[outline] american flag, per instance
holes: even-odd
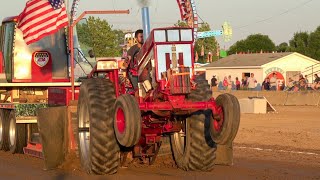
[[[24,40],[25,40],[26,44],[30,44],[37,41],[46,36],[55,33],[60,29],[68,25],[68,17],[66,12],[66,8],[63,0],[29,0],[26,4],[26,6],[22,13],[19,16],[18,28],[22,31]]]

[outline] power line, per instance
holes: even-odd
[[[201,23],[197,23],[200,24],[205,22],[201,17],[199,14],[200,13],[197,13],[198,17],[202,22]]]
[[[276,14],[267,18],[261,20],[245,25],[237,27],[235,27],[235,29],[239,29],[247,27],[253,25],[260,23],[265,22],[276,17],[282,16],[283,15],[289,13],[289,12],[304,6],[313,1],[314,0],[309,0],[296,6],[292,8],[288,9],[285,11],[278,14]]]

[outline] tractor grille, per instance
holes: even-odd
[[[173,94],[186,94],[190,93],[191,89],[190,80],[190,68],[188,67],[179,67],[177,72],[173,70],[169,70],[168,73],[168,77],[170,85],[170,93]]]

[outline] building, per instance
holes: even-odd
[[[313,73],[320,73],[320,62],[316,60],[303,55],[298,53],[287,52],[285,53],[267,53],[245,54],[236,54],[228,56],[203,67],[200,68],[206,69],[206,77],[209,81],[215,74],[219,82],[223,81],[224,77],[231,75],[233,82],[237,76],[240,80],[246,76],[249,77],[253,72],[257,81],[257,89],[259,88],[266,77],[270,77],[274,72],[277,74],[278,84],[278,88],[287,83],[290,76],[293,80],[298,80],[299,74],[308,75],[308,81],[311,82],[314,80]]]

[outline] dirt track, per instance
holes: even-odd
[[[162,179],[262,179],[320,179],[320,108],[312,107],[276,107],[279,113],[263,115],[258,115],[246,114],[242,115],[240,129],[235,141],[235,154],[234,166],[230,167],[218,166],[211,172],[186,172],[176,169],[170,157],[160,157],[154,166],[141,168],[133,166],[126,169],[120,169],[118,174],[113,176],[90,176],[90,178],[99,179],[139,179],[143,178]],[[29,157],[25,155],[13,155],[4,152],[0,152],[0,179],[89,179],[89,176],[78,169],[66,172],[62,170],[46,171],[42,171],[42,161],[38,159]]]

